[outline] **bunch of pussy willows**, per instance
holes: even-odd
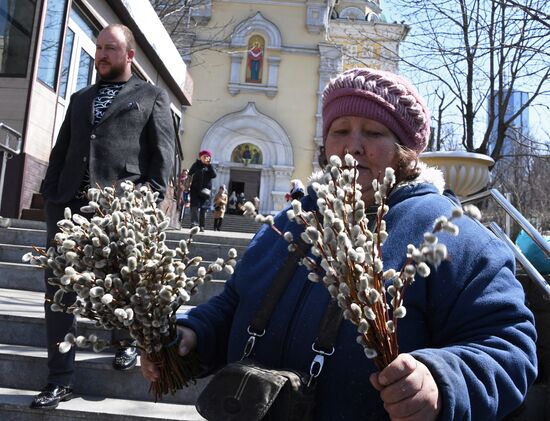
[[[223,270],[232,274],[237,251],[230,249],[227,260],[219,258],[208,266],[201,266],[201,256],[189,257],[189,246],[198,229],[191,232],[188,240],[181,240],[175,251],[166,246],[166,231],[170,221],[156,205],[158,195],[145,186],[138,189],[129,181],[121,182],[121,194],[111,187],[88,189],[89,204],[81,208],[82,215],[72,214],[69,208],[65,209],[64,219],[58,222],[59,232],[55,235],[54,245],[45,250],[34,247],[38,255],[26,254],[23,259],[52,270],[53,275],[48,282],[59,287],[51,302],[51,311],[64,311],[95,321],[98,326],[107,329],[126,329],[149,359],[158,364],[161,372],[159,381],[151,383],[150,390],[157,400],[169,392],[174,393],[194,379],[198,365],[196,354],[183,358],[177,354],[178,335],[176,325],[176,312],[204,282],[210,280],[213,274]],[[68,334],[59,345],[60,352],[67,352],[71,346],[90,347],[99,352],[111,344],[92,335],[87,337]],[[64,294],[75,294],[75,303],[63,304],[68,301]]]
[[[435,220],[432,231],[425,233],[421,245],[408,245],[405,263],[399,271],[391,268],[385,270],[382,255],[382,247],[388,236],[384,217],[389,210],[387,199],[396,182],[393,168],[387,168],[382,179],[373,181],[374,199],[377,209],[369,223],[365,202],[362,198],[361,186],[357,182],[358,172],[357,163],[351,155],[347,154],[343,162],[338,156],[332,156],[321,177],[311,184],[317,196],[318,211],[303,211],[300,201],[292,200],[292,208],[287,211],[288,219],[306,227],[301,236],[302,240],[311,245],[312,258],[304,255],[301,262],[310,270],[308,277],[313,282],[322,282],[342,309],[344,317],[355,325],[359,334],[356,341],[362,346],[367,357],[373,359],[376,366],[381,370],[398,356],[397,332],[398,321],[407,314],[403,301],[406,288],[414,282],[415,276],[426,277],[430,275],[430,267],[435,268],[447,258],[447,247],[438,241],[437,232],[444,231],[457,236],[459,228],[451,221],[463,215],[462,208],[455,209],[449,218],[442,216]],[[246,203],[245,210],[246,215],[255,216],[257,221],[268,224],[289,242],[289,250],[299,250],[291,233],[282,233],[273,223],[273,216],[254,215],[253,204]]]

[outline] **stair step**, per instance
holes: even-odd
[[[34,252],[32,247],[27,245],[20,245],[4,244],[0,243],[0,262],[21,263],[23,255],[29,252]]]
[[[250,241],[253,237],[253,233],[230,231],[214,231],[207,228],[204,232],[200,232],[193,236],[193,242],[205,242],[230,245],[233,246],[247,246]],[[189,237],[190,228],[183,228],[179,230],[170,230],[166,231],[166,236],[167,240],[172,240],[179,241],[182,239],[188,239]]]
[[[8,228],[0,228],[0,242],[5,244],[20,245],[34,245],[38,247],[45,247],[46,233],[45,227],[38,227],[29,228],[16,226],[18,225],[12,225]],[[249,233],[229,232],[220,232],[207,230],[193,236],[193,244],[212,244],[225,245],[231,247],[242,247],[244,250],[253,236]],[[172,230],[166,231],[166,240],[177,242],[189,239],[189,229],[183,229],[179,230]],[[15,222],[21,220],[11,220]]]
[[[0,324],[2,327],[0,330],[0,343],[10,343],[16,345],[23,345],[39,347],[46,347],[44,312],[44,294],[40,292],[26,291],[11,289],[0,289]],[[95,334],[102,340],[112,341],[112,332],[96,326],[95,322],[88,319],[76,317],[78,326],[77,331],[79,335],[89,336],[91,334]],[[194,306],[190,304],[181,307],[178,312],[179,314],[188,310]]]
[[[44,197],[39,193],[33,193],[31,203],[31,208],[38,209],[44,209]]]
[[[262,224],[257,223],[254,219],[240,215],[234,215],[226,213],[222,223],[222,232],[229,231],[233,231],[245,233],[256,233]],[[212,212],[207,212],[205,219],[205,229],[213,229],[214,218]],[[191,218],[190,213],[186,211],[181,225],[185,228],[191,228]]]
[[[251,218],[240,215],[236,215],[226,214],[223,221],[222,230],[217,234],[224,235],[221,233],[232,232],[246,234],[255,234],[262,225],[258,223]],[[20,219],[4,218],[4,223],[8,223],[11,227],[24,228],[46,229],[46,225],[43,217],[40,219],[30,219],[24,218]],[[207,232],[210,231],[217,233],[213,229],[213,223],[214,219],[211,212],[207,212],[205,220],[205,228]],[[188,231],[191,227],[191,221],[189,213],[186,213],[183,220],[183,229]],[[42,209],[26,209],[26,210],[21,211],[27,213],[28,210],[32,215],[36,215],[40,216]],[[173,224],[174,225],[178,225],[177,223]]]
[[[75,397],[69,401],[63,402],[53,411],[29,409],[29,406],[34,396],[39,393],[39,389],[29,390],[10,388],[0,388],[0,409],[3,421],[72,421],[76,420],[103,421],[147,421],[170,420],[195,421],[205,420],[197,412],[193,405],[145,402],[140,400],[134,400],[106,398],[102,395],[96,396],[87,394]]]
[[[46,242],[46,231],[41,229],[34,229],[11,227],[9,228],[0,228],[0,242],[5,244],[33,246],[34,245],[38,247],[44,247]]]
[[[250,217],[246,217],[242,215],[225,214],[222,225],[222,232],[256,233],[262,225],[258,223]],[[45,228],[45,218],[43,210],[42,208],[34,208],[23,209],[21,219],[9,219],[8,223],[13,224],[10,226],[27,227],[34,227],[40,224],[44,224],[44,230]],[[187,229],[191,228],[191,218],[188,211],[184,216],[183,221],[179,224],[175,221],[171,222],[173,227],[179,225]],[[205,229],[209,230],[213,230],[213,224],[214,220],[212,212],[207,212],[205,219]]]
[[[204,262],[212,262],[220,257],[226,259],[228,258],[228,252],[230,248],[234,248],[237,252],[237,257],[240,258],[247,248],[243,246],[233,247],[229,245],[225,245],[206,243],[191,243],[189,256],[192,257],[198,255],[202,257]],[[22,258],[24,254],[31,252],[36,255],[38,255],[30,245],[20,245],[4,244],[0,243],[0,262],[11,263],[23,263]],[[174,241],[167,241],[167,245],[172,249],[178,248],[178,242]]]
[[[0,217],[0,222],[1,220],[0,226],[5,227],[21,228],[46,230],[46,223],[42,221],[38,221],[26,220],[14,218],[4,218]]]
[[[29,209],[22,209],[21,215],[21,219],[28,220],[41,221],[45,221],[44,209],[39,209],[31,208]]]
[[[28,291],[44,292],[45,290],[43,269],[37,266],[24,263],[14,263],[0,262],[0,288],[17,289]],[[222,291],[226,280],[231,276],[223,271],[216,274],[215,279],[202,285],[198,292],[192,296],[192,303],[195,305],[202,302],[213,295],[217,295]],[[195,272],[196,268],[190,268],[187,273],[192,276]],[[210,262],[205,262],[203,267]]]
[[[113,353],[98,353],[79,349],[76,353],[76,360],[74,390],[76,394],[86,394],[109,397],[119,399],[128,399],[148,401],[154,401],[154,396],[148,391],[149,383],[141,374],[139,358],[136,368],[121,372],[112,368]],[[47,354],[45,348],[0,343],[0,387],[39,390],[43,387],[47,374]],[[193,404],[209,379],[198,379],[196,383],[183,388],[174,395],[163,395],[163,402],[172,403]]]
[[[20,263],[0,262],[0,288],[19,289],[29,291],[44,291],[44,278],[43,269],[37,266],[26,263]]]

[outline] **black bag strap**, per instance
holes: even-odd
[[[287,287],[295,272],[299,262],[306,253],[309,247],[301,238],[299,238],[296,250],[290,252],[287,258],[277,273],[274,279],[262,301],[262,303],[256,311],[248,328],[248,333],[251,335],[248,340],[243,354],[243,358],[250,355],[255,344],[256,338],[264,335],[267,324],[280,298]],[[323,316],[316,340],[312,346],[312,350],[321,357],[331,355],[334,351],[334,346],[342,318],[343,312],[335,300],[331,299]],[[322,357],[320,360],[316,357],[311,367],[310,372],[312,378],[319,375],[323,365]],[[313,369],[316,363],[318,368]]]
[[[302,257],[302,253],[304,256],[309,246],[300,238],[297,244],[299,250],[291,251],[283,264],[279,270],[265,295],[261,304],[255,313],[250,324],[249,330],[258,336],[262,336],[274,310],[282,295],[286,289],[295,272]]]
[[[339,329],[340,324],[343,318],[343,311],[339,306],[336,300],[331,299],[327,307],[320,325],[318,336],[312,347],[315,352],[330,355],[334,352],[334,346]]]
[[[335,352],[334,345],[339,329],[340,324],[343,318],[343,311],[339,306],[336,300],[331,299],[321,322],[318,335],[311,349],[316,353],[316,355],[310,366],[308,388],[312,383],[320,374],[323,368],[325,356],[330,356]]]

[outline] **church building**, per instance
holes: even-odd
[[[218,176],[214,181],[214,187],[225,184],[229,192],[244,193],[247,199],[259,197],[261,213],[273,213],[283,208],[291,179],[299,178],[305,183],[314,169],[318,168],[318,152],[322,142],[321,97],[323,89],[331,77],[348,68],[366,66],[396,71],[398,66],[397,55],[400,43],[408,33],[407,25],[386,22],[378,1],[352,0],[276,0],[264,1],[242,0],[195,0],[183,19],[177,17],[177,27],[170,27],[170,18],[163,21],[187,64],[194,83],[193,105],[186,109],[182,117],[184,167],[189,168],[203,149],[211,149]]]

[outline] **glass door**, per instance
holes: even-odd
[[[96,73],[94,65],[95,45],[96,39],[99,32],[79,10],[75,5],[71,11],[66,34],[59,87],[57,113],[56,117],[55,138],[62,123],[72,94],[94,82]]]

